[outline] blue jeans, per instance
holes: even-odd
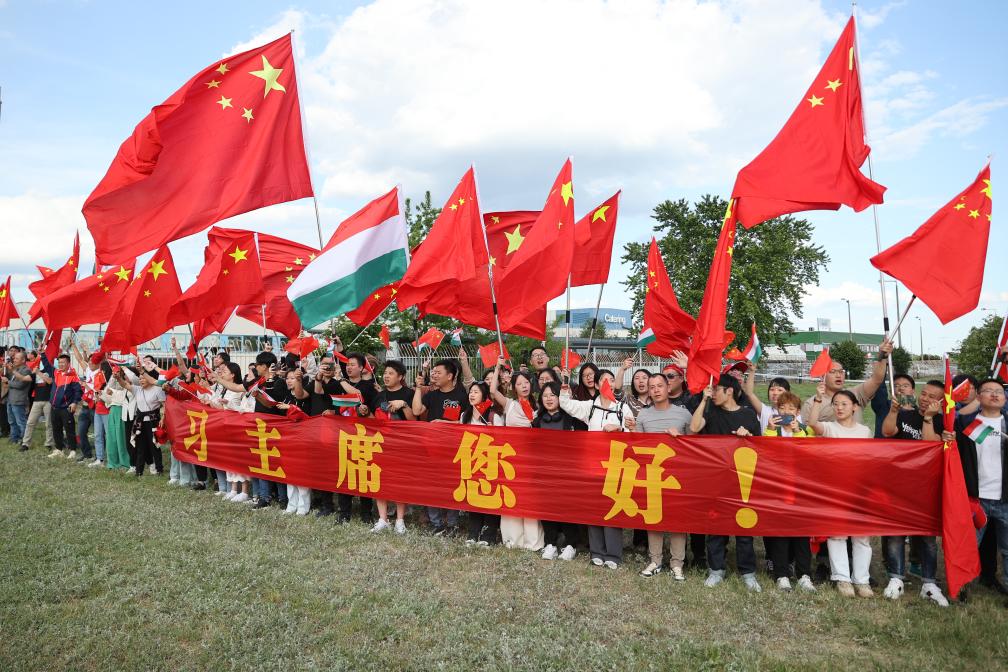
[[[756,570],[756,560],[752,536],[735,536],[736,567],[740,575],[753,574]],[[718,535],[707,535],[706,540],[706,552],[709,570],[725,572],[726,568],[726,556],[728,536]]]
[[[77,430],[78,446],[83,457],[92,458],[92,449],[88,437],[88,432],[94,420],[94,408],[87,408],[82,406],[77,415]]]
[[[977,540],[979,544],[987,528],[992,526],[996,529],[998,545],[1002,558],[1004,566],[1008,568],[1008,503],[995,500],[984,499],[980,498],[980,504],[988,518],[987,526],[977,531]]]
[[[226,478],[226,472],[222,470],[215,470],[216,474],[216,478],[218,490],[225,493],[229,491],[229,485]]]
[[[920,558],[922,581],[926,583],[934,583],[936,579],[937,565],[937,542],[935,537],[925,536],[914,536],[910,538],[912,545],[916,548]],[[905,537],[901,536],[883,537],[883,543],[887,569],[889,577],[903,579],[905,572],[905,563],[904,541]]]
[[[286,484],[273,482],[268,480],[252,478],[252,489],[254,494],[268,503],[275,499],[279,504],[287,504],[287,497]],[[273,492],[275,488],[276,496],[274,497]]]
[[[105,436],[106,426],[109,415],[94,413],[95,442],[95,455],[97,460],[105,462]]]
[[[459,512],[456,510],[445,509],[433,507],[427,507],[427,513],[431,524],[436,528],[440,528],[446,525],[450,527],[457,526],[459,518]]]
[[[7,403],[8,420],[11,427],[9,438],[12,443],[19,443],[22,441],[27,419],[27,410],[25,405]]]

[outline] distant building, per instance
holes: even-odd
[[[630,310],[601,307],[598,312],[598,323],[605,327],[607,338],[628,338],[637,336],[633,331],[633,316]],[[595,308],[580,308],[571,310],[571,334],[579,334],[584,327],[590,326],[595,313]],[[547,315],[547,325],[556,325],[553,330],[555,336],[564,336],[566,329],[564,310],[548,310]]]
[[[823,349],[831,344],[849,340],[853,340],[866,355],[873,355],[877,353],[883,340],[883,334],[871,334],[855,332],[851,334],[845,331],[839,332],[809,328],[808,331],[801,331],[793,333],[785,339],[785,344],[798,346],[805,352],[807,359],[814,360]]]

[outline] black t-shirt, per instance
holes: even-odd
[[[342,385],[334,379],[315,381],[314,379],[306,379],[305,389],[309,390],[310,395],[309,414],[313,416],[321,415],[325,410],[335,410],[332,402],[331,395],[341,395],[345,394]],[[323,393],[319,394],[314,390],[317,381],[323,388]]]
[[[446,393],[434,388],[422,396],[422,403],[426,409],[427,421],[443,419],[444,409],[452,407],[459,407],[459,415],[469,409],[468,393],[457,384],[452,390]]]
[[[288,390],[285,381],[277,376],[266,380],[259,387],[264,393],[277,402],[282,402],[288,394]],[[272,408],[263,404],[257,395],[255,395],[255,412],[279,415],[285,415],[286,411],[276,408]],[[254,380],[243,383],[246,390],[251,389],[256,381]]]
[[[921,440],[923,431],[924,418],[916,408],[912,410],[900,410],[897,416],[897,425],[898,431],[896,435],[889,438],[915,440]],[[943,430],[943,421],[940,414],[934,416],[932,419],[934,430],[939,437]]]
[[[400,400],[404,401],[407,407],[411,406],[414,393],[414,389],[403,386],[397,390],[393,391],[386,389],[378,393],[374,401],[375,407],[371,409],[372,413],[376,410],[380,409],[389,415],[391,419],[398,420],[406,420],[405,414],[402,410],[390,412],[388,408],[388,402],[396,400]]]
[[[685,387],[679,396],[675,397],[669,397],[669,401],[671,404],[683,407],[691,413],[695,411],[699,403],[700,395],[694,395],[685,390]]]
[[[704,412],[705,424],[702,434],[719,435],[725,435],[734,434],[738,428],[743,427],[753,435],[759,436],[761,432],[759,418],[751,407],[740,406],[736,411],[727,411],[708,401]]]
[[[310,414],[311,406],[311,394],[303,398],[298,398],[288,389],[287,393],[282,402],[291,406],[295,406],[307,414]]]

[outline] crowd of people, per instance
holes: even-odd
[[[956,404],[955,432],[943,431],[944,382],[930,379],[920,389],[909,374],[895,374],[891,400],[885,380],[892,343],[884,341],[867,380],[848,388],[843,368],[835,363],[808,399],[798,398],[785,378],[770,379],[765,400],[756,393],[754,364],[733,362],[698,395],[685,386],[686,356],[678,351],[662,372],[634,369],[628,357],[615,372],[585,362],[576,373],[552,366],[545,348],[537,347],[515,371],[503,358],[476,380],[464,349],[456,357],[427,362],[410,382],[404,363],[348,351],[337,338],[321,357],[262,351],[245,374],[224,350],[188,361],[172,339],[174,362],[158,362],[148,355],[136,361],[118,361],[100,353],[88,355],[71,342],[54,364],[43,355],[14,346],[5,348],[0,430],[21,452],[31,449],[37,422],[45,420],[44,445],[53,459],[62,458],[137,476],[162,474],[162,411],[167,396],[184,384],[188,393],[211,407],[233,411],[310,416],[343,414],[384,419],[536,428],[554,431],[634,432],[785,437],[879,438],[957,442],[968,492],[986,515],[986,525],[976,531],[984,569],[979,583],[1004,595],[1008,590],[997,577],[997,555],[1008,566],[1008,407],[1002,382],[959,375],[954,384],[970,379],[969,397]],[[479,548],[496,544],[540,553],[544,560],[572,560],[586,549],[590,564],[615,570],[624,563],[623,529],[415,506],[414,521],[438,536],[465,536],[465,543]],[[765,568],[779,590],[813,592],[830,581],[843,596],[873,597],[872,544],[868,537],[764,537]],[[351,521],[355,498],[193,465],[171,458],[168,483],[200,490],[211,488],[223,499],[262,510],[275,504],[294,515],[336,516],[341,523]],[[728,536],[634,531],[631,543],[646,548],[647,564],[639,570],[642,577],[654,577],[667,570],[674,581],[685,581],[687,564],[707,570],[706,587],[715,587],[726,579]],[[938,544],[935,537],[895,537],[880,540],[887,578],[881,594],[892,600],[902,597],[908,573],[921,578],[921,598],[945,607],[949,603],[938,584]],[[358,516],[376,532],[406,533],[408,503],[358,498]],[[761,592],[754,537],[734,537],[736,568],[748,590]],[[863,411],[869,405],[875,410],[875,427],[865,426]],[[334,404],[334,399],[356,399],[352,405]]]

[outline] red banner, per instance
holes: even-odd
[[[169,398],[165,423],[176,459],[264,479],[415,504],[586,524],[714,534],[770,536],[899,535],[941,535],[942,447],[941,442],[715,436],[674,437],[659,434],[570,432],[321,416],[298,422],[279,416],[235,413]]]

